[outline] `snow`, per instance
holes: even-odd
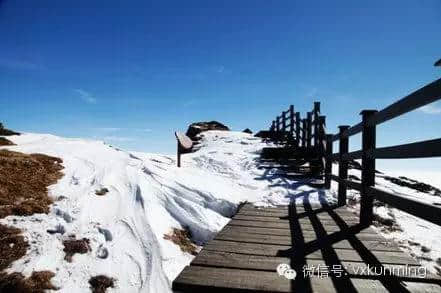
[[[333,192],[320,193],[315,189],[301,184],[295,189],[286,189],[298,182],[283,178],[275,169],[265,170],[259,169],[257,161],[261,148],[268,145],[251,135],[238,132],[208,131],[204,134],[197,152],[182,155],[182,168],[177,168],[175,156],[123,151],[99,141],[63,138],[46,134],[27,134],[9,137],[16,145],[6,149],[27,153],[41,153],[62,158],[65,176],[50,188],[50,195],[56,200],[48,215],[38,214],[28,217],[9,216],[0,222],[20,228],[30,244],[28,252],[23,258],[13,263],[9,271],[16,271],[28,276],[35,270],[50,270],[56,273],[52,283],[61,288],[59,292],[86,292],[89,287],[88,281],[91,276],[103,274],[117,279],[117,287],[107,292],[170,292],[172,281],[194,256],[181,251],[179,247],[163,237],[175,228],[190,230],[193,240],[202,245],[213,238],[227,223],[241,202],[247,201],[259,206],[284,205],[294,200],[302,204],[302,195],[308,194],[311,204],[319,204],[324,200],[331,202],[335,201]],[[84,254],[75,254],[71,263],[65,261],[62,241],[72,234],[78,239],[90,238],[91,252]],[[95,191],[105,187],[110,191],[103,196],[95,196]],[[48,234],[49,230],[65,230],[64,234]]]
[[[261,149],[267,145],[251,135],[238,132],[210,131],[204,133],[196,152],[182,155],[182,168],[177,168],[175,156],[123,151],[99,141],[80,139],[68,139],[46,134],[25,134],[8,138],[17,145],[3,148],[28,153],[42,153],[62,158],[65,176],[50,188],[50,195],[56,200],[48,215],[38,214],[28,217],[9,216],[0,222],[22,229],[30,244],[28,252],[23,258],[13,263],[9,271],[16,271],[28,276],[35,270],[50,270],[57,273],[52,282],[61,289],[57,292],[81,292],[89,290],[89,277],[101,274],[116,278],[116,287],[107,292],[171,292],[171,282],[194,257],[181,251],[177,245],[163,238],[175,228],[189,230],[196,244],[202,245],[213,238],[229,220],[241,202],[247,201],[259,206],[286,205],[292,202],[302,204],[306,195],[313,206],[325,201],[329,203],[335,202],[336,184],[328,191],[315,189],[296,181],[284,178],[277,169],[259,169],[257,160]],[[422,256],[421,245],[425,245],[433,249],[424,255],[435,259],[441,256],[441,231],[438,227],[392,208],[383,206],[375,208],[375,213],[381,217],[394,219],[403,230],[394,232],[378,230],[387,237],[400,241],[404,248],[418,256]],[[75,254],[71,263],[65,261],[62,240],[73,234],[77,239],[90,238],[91,252],[84,254]],[[439,198],[396,185],[379,177],[377,181],[379,186],[394,192],[406,194],[426,201],[441,200]],[[95,191],[105,187],[110,191],[103,196],[95,196]],[[46,233],[48,229],[66,230],[63,235]],[[359,195],[350,189],[348,197],[358,201]],[[350,174],[360,177],[359,171],[350,170]],[[419,242],[421,246],[411,245],[408,240]],[[433,267],[433,262],[425,261],[429,267]],[[357,211],[358,203],[351,207]]]
[[[423,265],[433,272],[441,274],[441,227],[437,225],[424,220],[386,205],[384,206],[374,207],[374,215],[383,220],[391,220],[395,223],[391,230],[384,226],[374,227],[378,232],[386,238],[398,242],[400,247],[412,255]],[[410,188],[397,185],[383,178],[386,176],[405,176],[409,178],[419,180],[437,187],[440,179],[434,180],[434,173],[426,171],[416,172],[418,171],[404,170],[402,172],[398,171],[376,175],[376,187],[401,196],[431,204],[436,203],[441,206],[441,197],[433,195],[428,193],[420,192]],[[352,199],[353,204],[348,204],[355,212],[359,212],[359,205],[360,195],[358,191],[352,190],[348,190],[348,199]],[[361,178],[361,171],[350,168],[348,174]],[[333,173],[338,175],[338,164],[333,164]],[[337,190],[337,184],[333,183],[332,189]],[[429,177],[424,177],[427,173]],[[427,252],[426,248],[431,250]]]

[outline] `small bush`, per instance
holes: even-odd
[[[64,247],[63,251],[67,254],[65,256],[65,260],[69,262],[72,262],[72,258],[74,254],[78,253],[80,254],[84,254],[90,251],[91,249],[89,243],[90,243],[89,239],[85,238],[77,240],[76,239],[72,239],[64,240],[63,243]]]
[[[90,278],[89,283],[91,285],[91,289],[93,293],[102,293],[106,292],[107,288],[114,288],[115,279],[107,277],[108,276],[103,275],[99,275]]]
[[[171,241],[175,244],[179,246],[183,252],[186,252],[190,254],[195,255],[197,254],[197,249],[196,245],[193,244],[190,239],[191,237],[189,231],[185,230],[181,230],[176,228],[174,228],[172,233],[168,234],[165,234],[163,238]]]
[[[15,272],[10,274],[0,273],[0,292],[4,292],[27,293],[31,292],[34,293],[42,293],[46,290],[57,290],[58,288],[51,284],[51,279],[56,275],[50,271],[40,271],[36,272],[34,271],[30,277],[26,278],[20,273]]]

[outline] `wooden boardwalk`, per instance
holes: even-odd
[[[363,228],[358,224],[359,218],[344,207],[335,208],[329,207],[313,207],[306,202],[303,206],[296,206],[258,209],[249,204],[243,206],[233,218],[215,238],[206,245],[190,265],[186,267],[173,283],[173,291],[182,292],[346,292],[441,292],[441,280],[435,276],[428,273],[425,277],[424,271],[415,260],[400,249],[398,245],[382,237],[371,228]],[[277,273],[278,264],[287,264],[296,271],[296,279],[289,279]],[[386,269],[393,270],[393,275],[383,274],[375,275],[374,272],[380,273]]]

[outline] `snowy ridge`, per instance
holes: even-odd
[[[267,145],[251,135],[237,132],[210,131],[203,134],[198,151],[182,156],[182,168],[177,168],[174,156],[122,151],[99,141],[63,138],[44,134],[25,134],[8,138],[18,145],[4,148],[26,153],[42,153],[62,158],[65,176],[50,188],[50,193],[56,200],[48,215],[40,214],[29,217],[10,216],[0,221],[5,224],[21,228],[30,245],[28,252],[24,257],[13,264],[9,271],[18,271],[29,277],[33,270],[52,270],[56,275],[52,282],[61,289],[57,292],[89,292],[88,280],[93,275],[104,274],[117,280],[116,287],[107,292],[170,292],[172,281],[192,259],[192,255],[182,252],[178,246],[163,237],[174,228],[189,229],[193,241],[201,245],[213,238],[235,212],[239,203],[246,201],[263,206],[288,204],[293,201],[303,204],[303,197],[307,195],[311,204],[319,204],[324,201],[335,202],[335,186],[329,191],[321,191],[280,176],[275,169],[259,170],[257,160],[261,149]],[[74,255],[72,263],[65,261],[62,240],[72,233],[77,239],[90,238],[91,253]],[[401,219],[399,212],[389,208],[386,213],[392,211],[405,232],[387,233],[391,238],[410,237],[419,237],[419,233],[412,236],[414,226],[408,227],[404,224],[412,221]],[[65,230],[64,234],[48,234],[47,230],[59,227]],[[103,196],[96,196],[95,191],[104,187],[110,191]],[[383,181],[386,188],[397,188],[391,182]],[[434,249],[432,258],[441,256],[441,252]],[[430,236],[441,235],[437,228]],[[425,232],[425,241],[433,241]],[[438,242],[430,242],[439,249]]]

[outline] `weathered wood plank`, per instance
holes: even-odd
[[[290,280],[280,276],[276,273],[272,272],[257,272],[249,270],[245,270],[218,268],[211,267],[187,266],[173,282],[173,290],[191,292],[278,292],[291,292],[291,284]]]
[[[266,222],[287,222],[291,219],[290,218],[277,216],[273,217],[269,216],[254,216],[246,214],[236,214],[233,218],[233,219],[238,220],[259,221]],[[320,218],[320,221],[325,225],[330,225],[328,224],[336,225],[336,221],[329,216],[327,217]],[[346,222],[346,223],[351,225],[353,224],[357,224],[359,221],[359,219],[354,217],[344,221]],[[310,219],[307,217],[303,218],[298,219],[298,221],[303,223],[306,222],[310,222]]]
[[[276,245],[257,243],[240,243],[233,241],[226,241],[214,239],[207,244],[203,249],[208,250],[228,252],[246,254],[251,254],[265,256],[277,256],[280,251],[285,251],[291,248],[295,248],[294,245]],[[392,251],[401,252],[400,248],[395,244],[387,241],[369,240],[363,240],[363,244],[366,248],[370,250],[385,251]],[[342,240],[334,243],[333,247],[343,249],[354,249],[350,242],[346,240]]]
[[[227,225],[223,230],[218,233],[220,234],[228,232],[238,234],[245,233],[256,234],[271,235],[275,235],[291,237],[297,238],[302,235],[309,238],[317,238],[317,233],[312,230],[302,230],[300,235],[290,231],[284,229],[270,228],[255,227],[237,226],[233,226]],[[359,236],[370,235],[375,239],[381,240],[385,240],[383,237],[376,233],[371,229],[366,229],[355,235]],[[340,231],[329,231],[326,235],[331,235]]]
[[[303,259],[296,259],[293,252],[292,257],[273,257],[257,255],[245,254],[207,250],[202,250],[197,257],[193,260],[192,264],[246,269],[263,270],[276,270],[277,265],[281,263],[299,262],[300,263]],[[413,266],[419,266],[418,262],[402,252],[390,251],[370,251],[381,263],[386,264],[408,265]],[[333,248],[333,252],[338,256],[338,262],[347,261],[345,262],[361,263],[365,262],[358,252],[354,250]],[[324,260],[328,259],[333,265],[332,259],[322,251],[318,250],[310,253],[304,256],[305,259],[318,260]]]
[[[184,270],[173,283],[173,290],[191,292],[303,292],[302,287],[295,281],[292,285],[290,281],[274,272],[245,270],[224,268],[192,266],[184,268]],[[344,292],[345,282],[343,278],[339,279],[323,278],[312,276],[309,279],[310,287],[309,291],[323,293],[329,293]],[[349,282],[357,292],[368,292],[377,293],[390,292],[380,280],[373,278],[358,278],[352,277]],[[440,292],[440,286],[434,283],[408,282],[402,282],[404,291],[418,293],[423,292],[431,293]]]
[[[284,263],[289,264],[293,267],[295,267],[296,260],[288,257],[274,257],[240,254],[224,252],[212,251],[203,250],[193,261],[192,265],[242,269],[261,271],[272,271],[276,272],[278,265]],[[309,257],[309,254],[306,258],[306,263],[308,267],[326,266],[331,270],[334,264],[338,266],[342,271],[343,269],[342,276],[344,273],[348,274],[362,276],[368,276],[370,273],[375,272],[380,273],[382,269],[378,268],[376,271],[363,262],[356,262],[344,260],[334,262],[331,260],[324,260],[319,258]],[[384,269],[392,270],[395,276],[422,278],[425,276],[417,274],[418,265],[412,264],[413,269],[409,270],[406,263],[384,265]],[[302,265],[303,261],[297,264]],[[316,270],[315,274],[319,274]]]
[[[265,244],[284,245],[293,245],[293,238],[289,235],[282,236],[278,235],[262,234],[246,233],[241,231],[238,234],[237,231],[223,231],[217,235],[214,239],[221,240],[234,241],[238,242],[259,243]],[[356,239],[363,241],[365,240],[370,241],[377,241],[381,242],[385,240],[377,237],[377,235],[369,234],[357,234]],[[304,234],[303,238],[306,243],[317,240],[317,236],[313,234]]]
[[[288,221],[281,221],[277,222],[269,221],[256,221],[240,220],[232,219],[228,224],[228,226],[236,226],[251,227],[268,228],[272,228],[288,230],[292,230],[292,226],[297,226],[298,224],[303,231],[309,230],[307,231],[316,231],[315,226],[311,222],[307,221],[303,221],[296,223],[291,223]],[[334,222],[334,224],[327,222],[320,222],[321,228],[328,232],[340,231],[341,229]]]

